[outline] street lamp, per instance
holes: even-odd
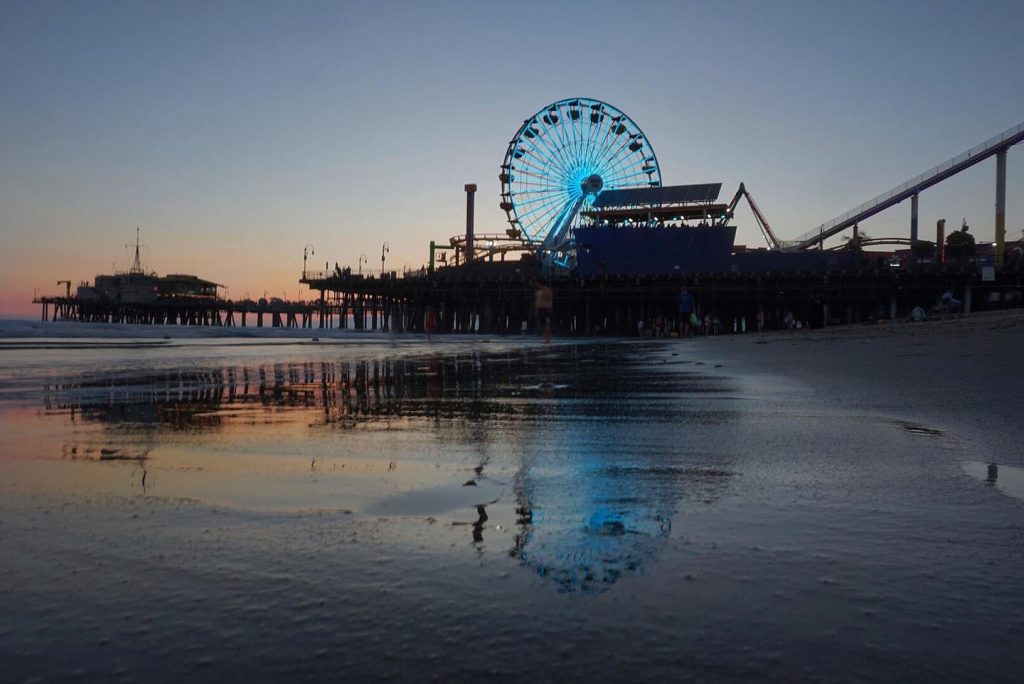
[[[304,247],[303,262],[303,279],[305,279],[307,270],[306,269],[307,255],[316,255],[312,244],[308,244]]]
[[[389,242],[385,240],[382,246],[381,261],[382,265],[381,268],[381,277],[383,277],[385,270],[385,256],[389,251]]]
[[[361,277],[361,269],[362,263],[368,263],[368,257],[364,254],[360,254],[358,262],[358,273]]]

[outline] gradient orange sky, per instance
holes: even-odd
[[[379,270],[382,242],[389,241],[388,270],[425,265],[430,239],[444,241],[464,229],[464,183],[477,182],[477,232],[503,232],[497,175],[508,142],[522,121],[552,101],[577,95],[602,99],[622,109],[642,128],[658,155],[665,184],[723,182],[726,200],[744,180],[781,238],[795,236],[1024,120],[1024,89],[1019,88],[1024,45],[1018,36],[1024,5],[991,1],[975,8],[952,2],[777,3],[577,2],[478,3],[217,2],[73,3],[39,1],[0,4],[0,315],[38,315],[32,295],[59,293],[58,279],[79,282],[129,265],[136,227],[141,227],[144,264],[153,271],[193,273],[228,286],[227,296],[311,296],[298,285],[304,245],[314,245],[309,268],[340,264]],[[989,161],[921,195],[921,234],[927,239],[939,217],[955,227],[966,217],[978,239],[993,238],[994,162]],[[1010,151],[1006,236],[1017,239],[1024,224],[1024,150]],[[909,234],[907,202],[861,225],[872,236]],[[760,234],[745,207],[737,216],[737,242],[761,246]]]

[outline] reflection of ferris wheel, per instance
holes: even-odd
[[[558,101],[542,109],[524,122],[509,144],[500,175],[502,194],[501,206],[513,227],[522,231],[523,237],[549,250],[561,250],[571,239],[570,230],[579,225],[581,211],[586,210],[603,190],[657,186],[662,184],[656,156],[641,130],[628,116],[609,104],[589,98],[576,98]]]

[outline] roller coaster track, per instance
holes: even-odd
[[[819,245],[826,239],[858,223],[927,189],[1024,140],[1024,123],[1021,123],[969,150],[821,225],[792,240],[780,243],[782,248],[789,250],[805,250]]]

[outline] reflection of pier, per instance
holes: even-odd
[[[265,410],[295,409],[295,419],[306,423],[349,428],[379,419],[446,416],[459,417],[475,416],[482,411],[479,385],[478,365],[453,358],[444,362],[434,359],[388,359],[349,361],[277,363],[239,367],[177,368],[158,373],[126,378],[113,375],[88,376],[45,387],[45,407],[53,411],[71,411],[85,419],[114,424],[126,422],[176,430],[202,431],[257,420]]]
[[[65,458],[81,457],[90,446],[108,448],[108,458],[139,460],[140,443],[149,448],[155,442],[138,439],[164,431],[220,434],[257,431],[270,423],[345,434],[345,441],[382,428],[410,431],[414,454],[390,451],[358,453],[394,469],[394,460],[435,459],[473,469],[472,480],[498,483],[506,492],[498,506],[475,500],[456,515],[468,516],[466,541],[479,547],[497,543],[501,554],[548,579],[558,591],[600,591],[640,569],[664,547],[678,511],[692,503],[711,504],[729,488],[733,474],[726,458],[716,448],[717,426],[734,419],[722,400],[731,387],[728,378],[705,375],[695,369],[666,374],[664,365],[651,363],[651,346],[636,354],[621,345],[583,345],[571,351],[518,351],[342,360],[296,360],[236,365],[190,364],[138,373],[114,369],[79,374],[42,388],[46,413],[97,424],[119,440],[68,447]],[[678,443],[680,425],[687,430],[686,445]],[[453,486],[460,489],[467,480],[460,472]],[[339,460],[346,458],[342,440],[337,440]],[[308,467],[320,470],[322,453]],[[124,435],[135,435],[130,448],[125,447]],[[500,525],[511,532],[503,537],[494,530]],[[649,398],[638,406],[626,399]],[[706,402],[712,392],[720,401]]]

